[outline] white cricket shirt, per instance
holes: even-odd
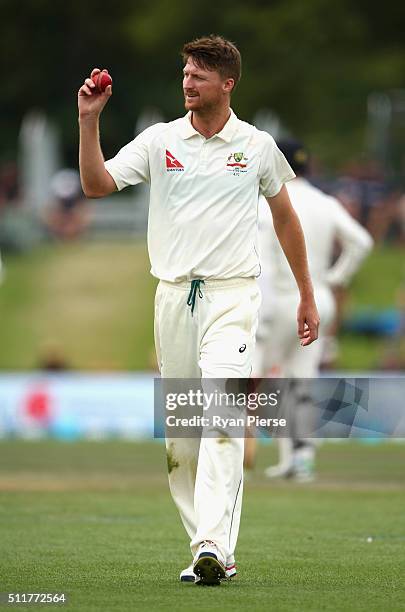
[[[151,183],[148,228],[148,245],[152,274],[160,279],[172,282],[194,279],[221,279],[258,276],[260,271],[257,249],[257,217],[259,192],[268,197],[276,196],[284,183],[296,176],[270,135],[241,120],[232,112],[222,131],[207,139],[194,129],[191,122],[191,114],[171,122],[157,124],[147,129],[120,150],[115,157],[105,162],[105,167],[114,180],[119,190],[142,181]]]
[[[371,236],[345,209],[337,199],[325,194],[302,177],[290,182],[287,188],[293,206],[300,220],[305,239],[309,269],[315,289],[336,285],[343,286],[348,283],[373,245]],[[267,202],[263,199],[260,203],[259,216],[259,239],[260,253],[263,269],[269,273],[272,285],[277,291],[284,292],[298,291],[293,275],[276,236]],[[339,245],[342,251],[335,263],[331,266],[335,240]]]

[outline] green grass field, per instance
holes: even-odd
[[[233,581],[212,589],[179,583],[178,574],[189,562],[188,542],[169,494],[166,478],[164,445],[160,443],[98,442],[60,443],[48,441],[34,442],[2,441],[0,445],[0,592],[65,592],[70,600],[67,608],[75,611],[182,610],[239,610],[310,611],[405,610],[405,444],[366,445],[353,443],[325,444],[319,452],[319,480],[311,485],[270,484],[261,478],[262,468],[274,459],[274,445],[260,446],[258,466],[245,488],[244,507],[237,557],[239,576]],[[16,609],[27,610],[33,607],[19,605]]]
[[[91,242],[42,246],[25,256],[4,256],[6,271],[5,283],[0,287],[0,320],[8,322],[0,327],[0,370],[25,370],[37,368],[41,359],[50,349],[59,351],[71,368],[81,370],[152,370],[154,356],[153,333],[153,297],[157,281],[149,273],[150,267],[145,243]]]
[[[153,297],[157,281],[148,273],[150,268],[145,242],[81,242],[65,245],[48,245],[39,247],[26,256],[4,255],[6,278],[0,289],[0,370],[23,370],[37,368],[42,357],[51,349],[57,349],[73,369],[92,371],[109,370],[152,370],[155,365],[153,338]],[[397,290],[404,277],[403,251],[397,247],[385,246],[374,250],[354,280],[347,309],[348,313],[365,306],[380,308],[393,307],[397,298]],[[341,351],[336,367],[340,369],[372,369],[378,367],[387,344],[384,339],[346,334],[341,337]]]

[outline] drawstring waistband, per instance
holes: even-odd
[[[200,286],[202,282],[204,285],[204,280],[198,279],[196,279],[191,281],[191,286],[187,301],[187,305],[192,307],[191,308],[191,314],[193,314],[194,309],[195,305],[197,290],[198,292],[198,296],[203,299],[203,295]]]

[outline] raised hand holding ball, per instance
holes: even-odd
[[[84,118],[87,116],[92,116],[99,115],[112,94],[112,79],[107,69],[100,70],[99,68],[94,68],[91,73],[84,81],[78,92],[78,101],[79,117]]]
[[[95,90],[98,94],[104,92],[107,87],[112,84],[112,79],[110,75],[106,69],[95,74],[91,77],[93,82],[95,85]]]

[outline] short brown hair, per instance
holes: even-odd
[[[239,51],[233,43],[220,36],[211,34],[213,35],[196,39],[184,45],[182,51],[182,57],[185,64],[190,56],[200,68],[208,70],[215,70],[220,74],[222,78],[232,78],[236,85],[240,79],[241,75],[241,56]]]

